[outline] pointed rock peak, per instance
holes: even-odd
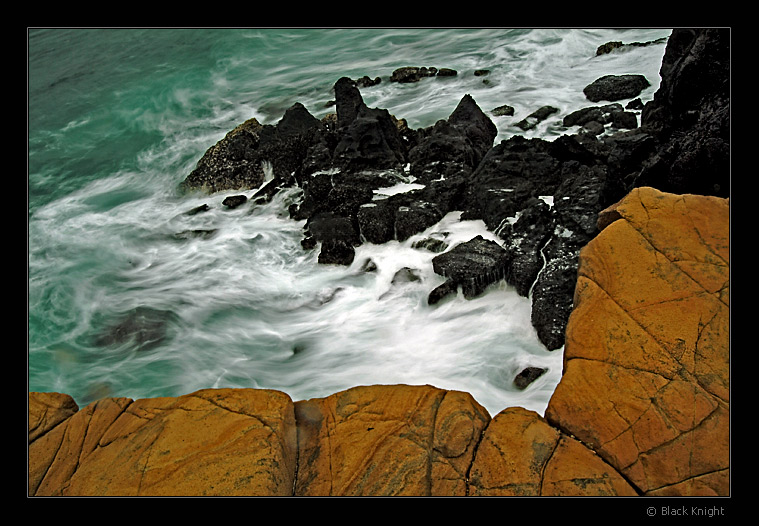
[[[455,109],[449,117],[448,122],[454,125],[459,125],[468,126],[474,124],[478,125],[486,129],[495,136],[497,132],[496,126],[477,104],[471,95],[465,94]]]
[[[319,125],[320,121],[309,112],[301,103],[297,102],[287,110],[277,125],[277,131],[280,136],[289,136],[302,133],[313,127]]]
[[[342,77],[336,83],[334,87],[336,102],[336,107],[338,122],[338,126],[341,127],[351,124],[356,118],[360,109],[365,105],[359,90],[354,81],[347,77]]]

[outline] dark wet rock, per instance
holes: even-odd
[[[572,300],[577,279],[577,269],[579,250],[572,246],[568,246],[555,237],[542,249],[547,261],[532,289],[532,301],[531,322],[537,333],[539,339],[549,351],[561,348],[564,344],[566,326],[573,306]]]
[[[457,76],[458,72],[456,70],[449,68],[440,68],[437,73],[438,78],[439,77],[448,77]]]
[[[730,186],[730,28],[724,29],[675,29],[669,39],[660,71],[661,82],[653,100],[646,104],[641,117],[641,126],[655,134],[659,142],[656,154],[635,180],[635,186],[652,186],[662,191],[676,193],[690,193],[728,197]]]
[[[611,52],[616,49],[620,48],[624,45],[622,41],[610,41],[598,47],[596,52],[596,56],[607,54]]]
[[[642,166],[655,152],[657,142],[655,136],[642,129],[638,128],[634,130],[619,132],[604,138],[603,145],[606,149],[605,164],[611,173],[617,174],[619,179],[625,181],[629,188],[633,184],[632,181],[640,172]]]
[[[580,126],[584,126],[591,122],[597,122],[603,124],[607,124],[612,121],[614,115],[624,111],[622,105],[617,103],[614,103],[601,106],[593,106],[579,109],[570,113],[563,118],[562,123],[565,127]]]
[[[528,198],[544,195],[553,195],[553,191],[561,183],[561,161],[552,154],[550,142],[540,139],[527,139],[521,136],[514,136],[509,139],[502,141],[491,149],[471,176],[464,196],[462,219],[482,219],[490,230],[495,230],[508,218],[513,217],[520,211]]]
[[[477,165],[484,155],[492,146],[498,131],[495,125],[483,111],[479,107],[472,96],[467,94],[460,101],[449,117],[448,122],[457,129],[462,130],[467,139],[472,142],[472,148],[475,155],[475,163],[473,167]]]
[[[638,127],[637,115],[632,112],[622,111],[620,112],[616,112],[611,114],[611,127],[617,129],[633,129]]]
[[[334,239],[323,242],[321,250],[318,257],[318,262],[321,264],[350,265],[353,261],[355,257],[355,250],[354,246],[341,239]]]
[[[649,81],[642,75],[631,74],[629,75],[606,75],[596,80],[584,88],[583,92],[590,101],[597,102],[604,100],[613,101],[637,97],[646,88],[650,86]]]
[[[394,225],[395,221],[395,208],[387,202],[381,201],[379,202],[366,204],[360,207],[357,213],[357,220],[361,236],[368,242],[376,244],[381,244],[394,239],[395,237]]]
[[[465,95],[451,114],[447,120],[440,120],[434,126],[420,131],[417,143],[409,152],[410,169],[409,173],[423,182],[469,173],[476,168],[483,157],[492,146],[498,130],[493,123],[479,107],[470,95]]]
[[[450,295],[456,295],[460,285],[452,280],[448,280],[432,290],[428,296],[428,305],[435,305]]]
[[[644,106],[640,98],[636,98],[629,102],[628,103],[625,107],[625,109],[632,110],[642,110]]]
[[[526,297],[544,264],[541,250],[553,233],[554,229],[554,221],[550,208],[545,201],[535,198],[529,198],[515,223],[506,222],[496,233],[504,240],[504,245],[508,258],[505,273],[506,281],[515,287],[518,294]]]
[[[596,52],[596,56],[607,54],[617,51],[626,51],[633,48],[650,46],[651,45],[662,44],[666,42],[668,37],[663,37],[652,41],[623,43],[622,41],[610,41],[598,47]]]
[[[425,238],[427,239],[420,240],[412,244],[412,248],[428,250],[428,251],[436,253],[440,253],[444,251],[448,248],[448,244],[441,240],[433,238]]]
[[[247,196],[243,195],[235,195],[226,197],[221,204],[230,209],[236,208],[247,202]]]
[[[529,115],[524,119],[514,125],[525,131],[535,128],[538,124],[546,119],[551,115],[558,112],[558,108],[550,106],[543,106]]]
[[[286,180],[299,171],[313,141],[314,135],[322,132],[322,123],[311,115],[299,102],[290,107],[277,125],[262,125],[255,119],[250,119],[226,134],[224,138],[208,149],[198,162],[195,169],[191,172],[181,185],[184,190],[199,190],[211,193],[227,190],[254,189],[259,188],[267,178],[266,170],[270,170],[274,178]]]
[[[429,77],[433,77],[438,73],[437,68],[433,67],[425,67],[410,66],[399,68],[393,71],[390,78],[390,82],[409,83],[417,82],[423,78]]]
[[[490,74],[490,70],[486,69],[478,69],[474,71],[474,76],[479,76],[477,77],[489,75]]]
[[[373,189],[373,185],[367,184],[361,181],[341,181],[334,182],[327,196],[326,203],[326,209],[334,213],[350,217],[354,217],[362,205],[371,202],[374,194]]]
[[[596,136],[604,133],[605,129],[604,125],[602,123],[595,121],[591,121],[584,124],[582,128],[583,132],[591,135]]]
[[[507,105],[502,105],[493,109],[491,112],[494,116],[514,116],[514,107]]]
[[[460,244],[448,251],[433,258],[432,262],[434,272],[446,278],[446,283],[433,290],[428,299],[429,304],[435,304],[446,295],[461,287],[465,298],[470,299],[482,294],[489,285],[503,279],[507,262],[507,255],[505,250],[497,243],[479,235],[469,241]]]
[[[210,208],[207,204],[203,204],[196,207],[186,212],[186,215],[191,216],[193,216],[206,211],[210,210]]]
[[[176,323],[176,316],[173,312],[144,306],[140,306],[122,315],[117,321],[109,325],[95,337],[93,342],[95,346],[99,347],[128,345],[135,350],[142,351],[156,348],[171,337],[170,326]]]
[[[314,238],[317,242],[323,242],[339,240],[351,245],[356,245],[360,243],[358,232],[355,224],[350,217],[343,216],[330,212],[322,212],[309,219],[306,224],[305,228],[308,234]]]
[[[536,367],[526,367],[515,377],[513,383],[518,389],[523,390],[529,386],[533,382],[538,378],[544,374],[548,370],[546,368]]]
[[[332,156],[332,165],[341,170],[350,172],[363,170],[400,169],[406,161],[407,146],[401,134],[396,120],[385,109],[369,108],[365,105],[358,89],[353,81],[344,77],[335,84],[338,129],[339,135]]]
[[[357,87],[369,87],[377,85],[381,83],[381,77],[370,78],[370,77],[366,75],[359,78],[355,80]]]
[[[550,238],[541,251],[546,264],[540,271],[532,289],[532,322],[541,341],[550,351],[564,346],[564,337],[567,321],[572,309],[574,292],[577,276],[577,266],[580,250],[598,234],[597,220],[599,212],[625,195],[623,187],[615,177],[609,176],[607,168],[599,165],[591,167],[575,162],[564,163],[564,180],[554,195],[553,213],[554,223]]]
[[[395,220],[394,224],[395,236],[398,241],[403,241],[414,235],[422,232],[435,224],[441,220],[443,215],[440,211],[434,204],[423,202],[414,202],[407,206],[402,206],[397,209],[395,213]]]
[[[378,268],[376,264],[372,259],[368,258],[367,258],[361,266],[360,271],[365,273],[368,272],[375,272]]]
[[[318,258],[319,263],[330,264],[351,265],[355,256],[355,246],[360,243],[357,227],[352,219],[348,217],[337,215],[331,212],[322,212],[309,219],[306,224],[306,236],[302,243],[305,248],[315,248],[321,242],[321,247]]]

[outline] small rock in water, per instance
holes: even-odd
[[[243,204],[247,201],[247,197],[244,195],[235,195],[227,197],[223,200],[222,204],[228,208],[233,209]]]
[[[503,105],[495,108],[490,112],[495,116],[514,116],[514,107],[507,105]]]
[[[207,204],[203,204],[190,210],[186,212],[186,215],[193,216],[199,213],[204,212],[210,210],[210,208]]]
[[[437,73],[437,68],[433,67],[420,67],[410,66],[408,67],[402,67],[394,70],[390,78],[391,82],[407,83],[416,82],[425,77],[434,77]]]
[[[431,252],[440,253],[444,251],[449,246],[444,241],[432,238],[428,238],[421,240],[417,241],[412,244],[412,248],[418,248],[425,249]]]
[[[545,373],[548,369],[537,367],[528,367],[523,370],[515,377],[514,381],[514,385],[521,390],[525,389],[529,385],[534,381]]]
[[[416,270],[412,269],[408,267],[404,267],[397,271],[392,280],[392,284],[411,282],[419,281],[421,278]]]
[[[559,112],[558,108],[550,106],[543,106],[515,125],[525,131],[535,128],[540,123],[554,113]]]

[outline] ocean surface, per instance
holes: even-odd
[[[597,47],[609,41],[646,42],[670,35],[670,29],[269,29],[44,29],[28,31],[28,390],[65,392],[81,406],[106,395],[137,398],[180,395],[212,387],[267,388],[285,391],[294,401],[325,396],[353,386],[376,384],[423,384],[470,392],[493,416],[506,407],[519,406],[543,413],[561,375],[563,350],[546,351],[530,324],[530,301],[502,282],[474,300],[455,298],[430,308],[426,295],[443,280],[431,271],[432,253],[410,247],[416,239],[447,231],[455,244],[480,234],[500,242],[480,221],[461,221],[455,212],[427,231],[402,243],[362,244],[351,267],[319,266],[316,252],[301,248],[303,222],[290,220],[286,206],[300,197],[297,190],[282,193],[267,205],[225,211],[219,204],[227,194],[181,196],[177,188],[206,150],[238,124],[252,117],[272,125],[297,101],[319,118],[333,111],[331,89],[338,77],[382,77],[381,84],[360,90],[367,106],[385,108],[417,129],[448,117],[466,93],[486,112],[505,104],[515,107],[514,117],[491,117],[499,131],[496,143],[515,134],[551,140],[567,132],[560,123],[566,113],[590,105],[581,90],[603,74],[644,74],[653,85],[641,94],[643,103],[654,98],[665,43],[594,57]],[[415,85],[388,82],[393,69],[411,65],[455,68],[457,77],[424,79]],[[530,133],[513,125],[544,104],[562,110]],[[513,386],[513,377],[526,366],[546,367],[549,371],[523,391]],[[420,280],[393,284],[393,275],[404,266],[417,270]],[[123,320],[140,319],[142,330],[133,336]],[[193,216],[184,213],[204,203],[212,210]],[[360,266],[371,257],[378,271],[363,273]],[[209,230],[207,237],[186,234],[198,230]],[[490,71],[484,78],[472,73],[481,68]]]

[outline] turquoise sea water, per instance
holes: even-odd
[[[548,352],[539,343],[529,322],[529,300],[502,283],[474,301],[458,299],[430,308],[425,295],[442,280],[431,271],[431,254],[410,248],[413,241],[359,247],[355,264],[349,268],[318,266],[315,253],[300,248],[302,223],[289,219],[286,210],[298,191],[281,194],[271,204],[253,209],[226,211],[219,206],[225,195],[183,197],[176,189],[205,151],[238,124],[252,117],[274,125],[290,105],[301,101],[317,118],[333,111],[331,88],[339,77],[382,76],[381,84],[361,91],[368,106],[386,108],[414,128],[430,126],[451,113],[463,95],[470,94],[485,112],[506,103],[516,108],[514,117],[492,117],[502,140],[514,134],[551,139],[563,133],[562,115],[588,105],[581,88],[604,74],[641,73],[653,84],[640,97],[649,101],[658,86],[664,43],[594,58],[596,48],[607,41],[649,41],[670,35],[669,29],[30,29],[28,41],[28,389],[69,393],[82,405],[103,396],[151,397],[180,395],[205,387],[253,387],[283,390],[295,400],[327,395],[355,385],[399,383],[426,384],[469,392],[492,413],[516,404],[542,413],[561,373],[561,351]],[[388,82],[393,69],[409,65],[448,67],[458,70],[457,77],[428,79],[410,86]],[[150,341],[104,341],[105,330],[134,313],[146,316]],[[446,231],[462,242],[485,230],[481,222],[460,222],[454,213],[428,233]],[[538,107],[549,104],[563,112],[527,134],[513,125]],[[550,369],[524,392],[510,385],[514,375],[529,364]],[[402,267],[416,268],[422,280],[393,286],[392,277]],[[371,275],[359,272],[359,265],[371,256],[379,270]],[[203,203],[212,207],[208,213],[190,217],[183,213]],[[195,238],[184,233],[200,229],[213,230],[213,235]],[[473,76],[476,69],[489,69],[487,77]]]

